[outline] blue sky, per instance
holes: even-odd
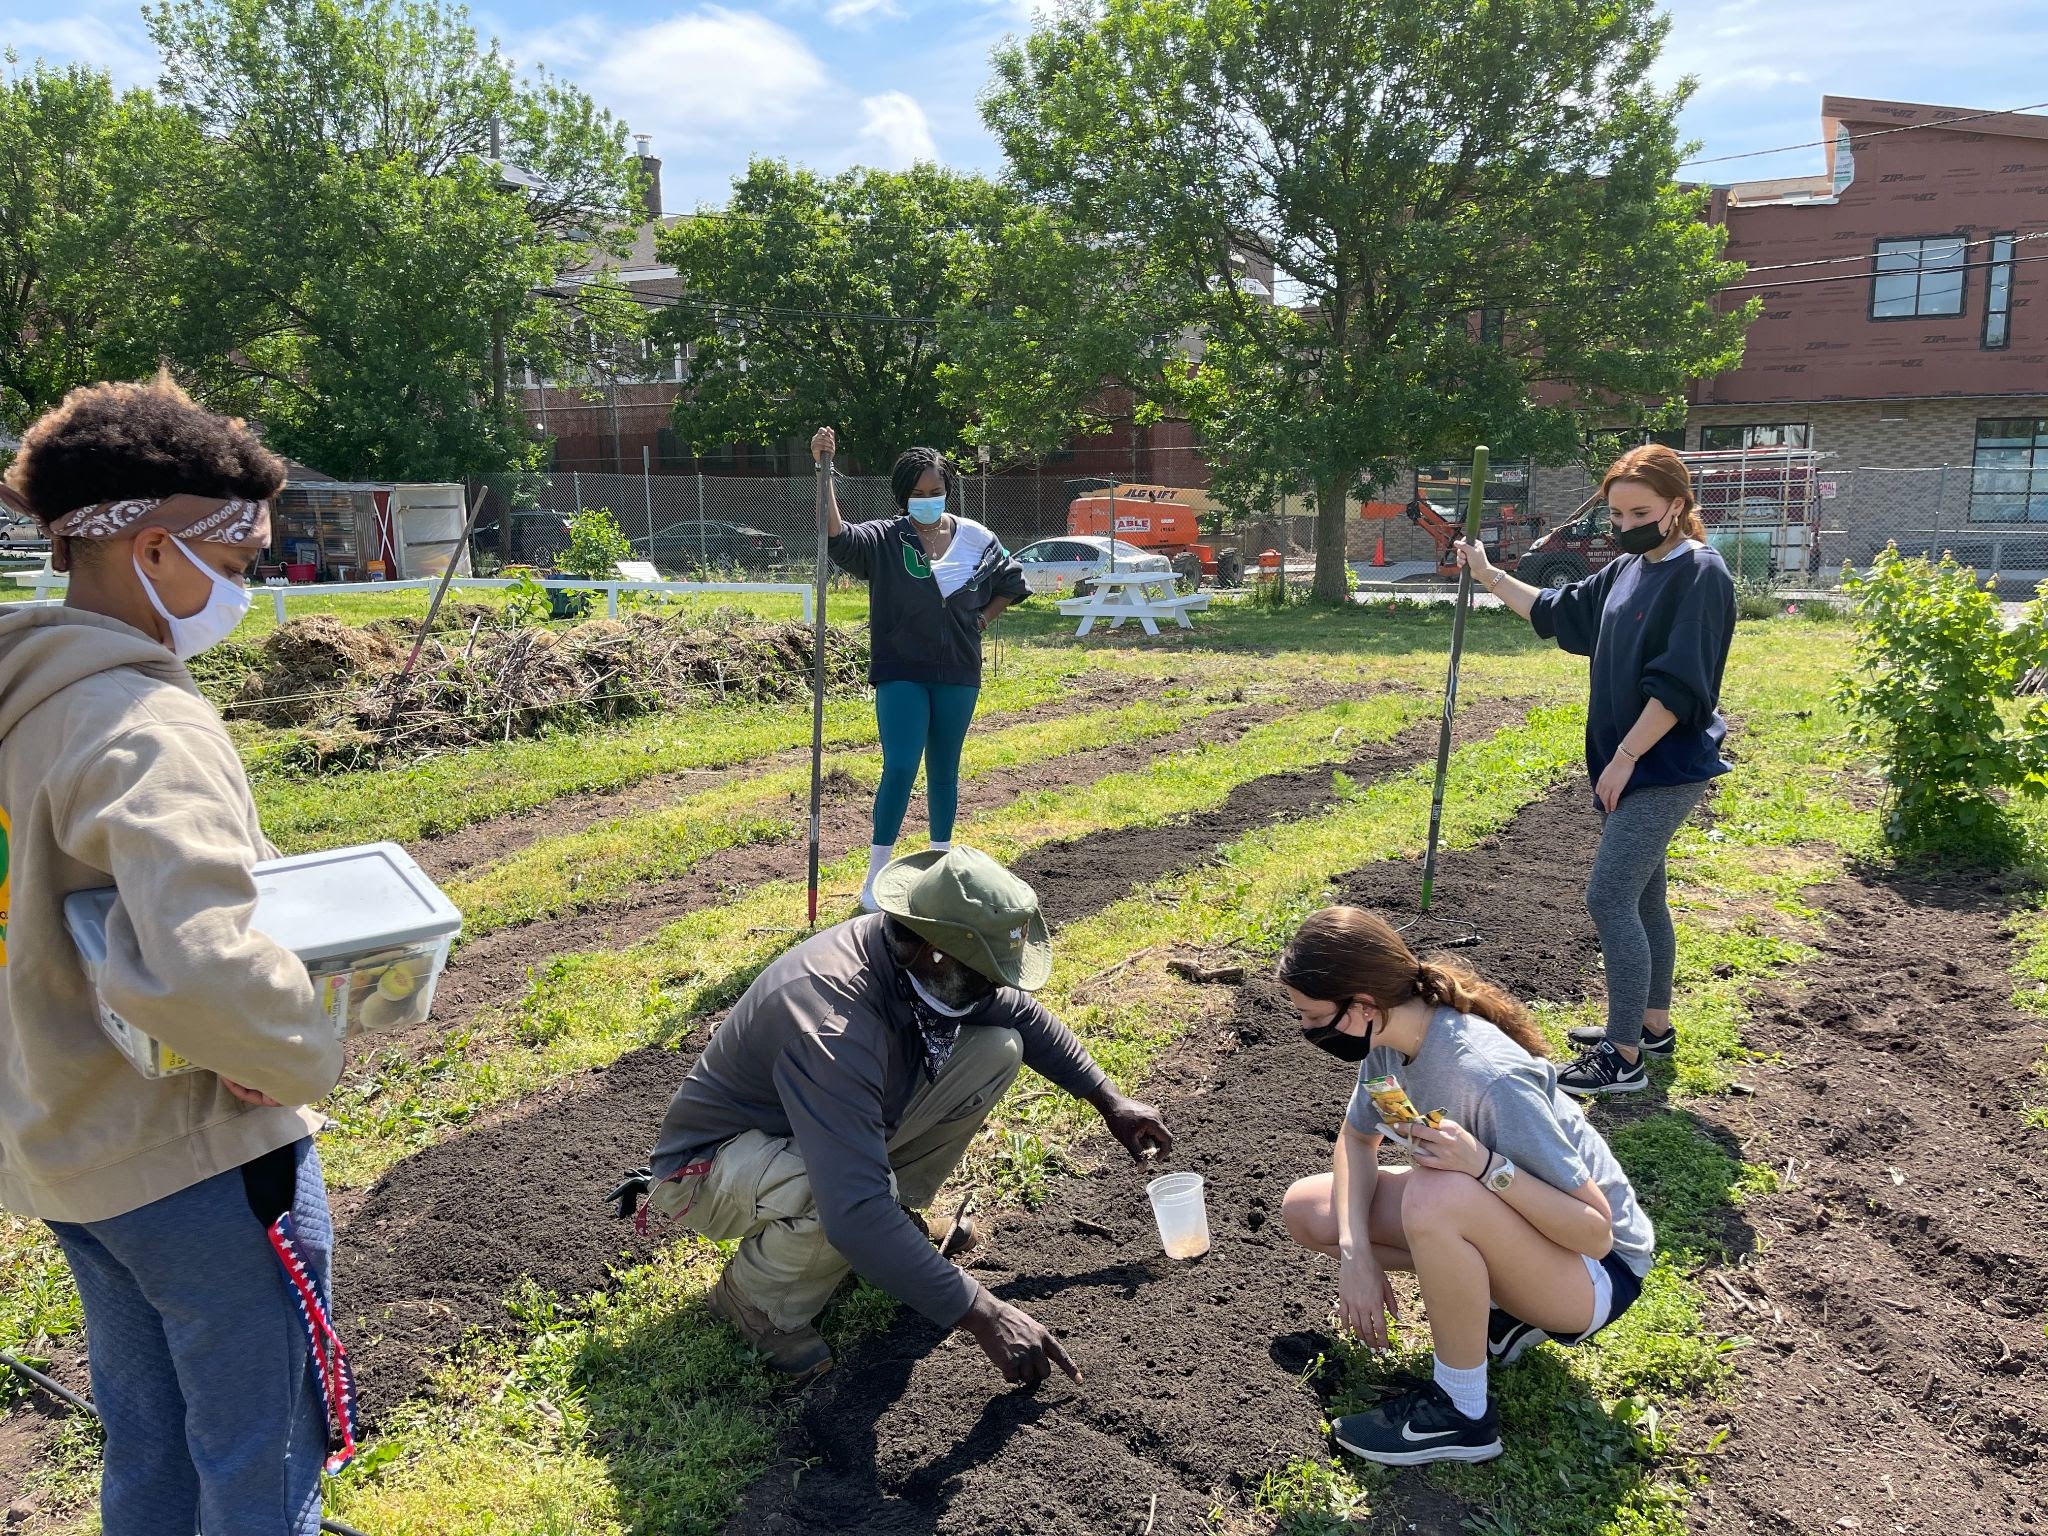
[[[731,179],[756,153],[786,158],[830,171],[858,162],[898,167],[929,157],[963,169],[996,170],[1001,159],[980,124],[975,100],[987,82],[989,49],[1005,35],[1028,24],[1031,0],[768,0],[675,4],[665,0],[492,0],[475,8],[476,22],[522,64],[543,64],[573,79],[655,142],[671,213],[722,200]],[[1676,0],[1669,3],[1674,25],[1661,73],[1700,80],[1684,126],[1706,155],[1732,154],[1817,139],[1820,97],[1828,93],[1992,109],[2048,100],[2048,10],[2037,0]],[[26,57],[98,63],[124,84],[151,81],[155,63],[135,0],[0,0],[0,41]],[[1698,169],[1716,180],[1795,175],[1820,169],[1819,149]]]

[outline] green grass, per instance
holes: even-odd
[[[796,836],[803,823],[811,770],[808,764],[763,773],[680,798],[670,805],[539,842],[449,886],[448,894],[465,916],[465,934],[474,937],[504,926],[602,906],[637,885],[678,877],[704,858],[723,849]],[[1231,697],[1197,699],[1187,688],[1171,688],[1158,699],[974,731],[963,749],[962,772],[969,779],[997,770],[1051,762],[1072,753],[1156,739],[1235,707]],[[824,767],[872,790],[881,775],[880,753],[830,755]]]
[[[613,791],[662,774],[723,770],[809,745],[812,710],[808,700],[767,707],[712,706],[648,717],[618,729],[557,734],[453,752],[396,767],[307,777],[275,759],[279,732],[237,731],[266,831],[281,850],[295,852],[381,839],[411,842],[502,816],[527,811],[572,794]],[[984,686],[981,710],[990,717],[1042,706],[1070,694],[1084,676],[1070,661],[1034,654]],[[831,747],[863,746],[877,739],[872,700],[854,695],[828,700],[825,739]]]
[[[609,1062],[630,1048],[681,1037],[707,1012],[730,1002],[773,957],[801,936],[806,893],[795,881],[763,883],[726,903],[693,911],[632,947],[557,955],[538,961],[529,994],[426,1063],[379,1056],[329,1104],[340,1128],[323,1154],[333,1180],[357,1184],[486,1107],[575,1071]],[[1145,769],[1111,775],[1082,788],[1062,787],[1033,792],[961,826],[959,839],[1007,860],[1032,847],[1092,832],[1152,824],[1219,804],[1237,785],[1273,772],[1344,759],[1366,741],[1385,740],[1434,709],[1426,696],[1403,692],[1343,702],[1254,727],[1233,743],[1209,745],[1157,758]],[[827,920],[849,908],[866,866],[866,849],[859,849],[821,870]]]

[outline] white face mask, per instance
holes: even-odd
[[[172,543],[209,579],[212,586],[205,604],[196,614],[181,618],[170,613],[157,593],[154,584],[143,571],[138,557],[130,554],[149,603],[168,626],[172,652],[180,661],[189,660],[221,642],[236,628],[251,607],[252,597],[246,588],[225,577],[194,555],[184,542],[174,537]]]
[[[936,524],[943,518],[947,500],[944,494],[927,497],[910,497],[907,506],[908,515],[918,523],[928,526]]]

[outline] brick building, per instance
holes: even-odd
[[[1765,311],[1749,330],[1742,366],[1692,386],[1685,432],[1668,440],[1688,449],[1803,446],[1824,454],[1831,485],[1873,519],[1955,533],[2037,522],[2048,536],[2048,115],[1982,114],[1969,109],[1831,97],[1823,100],[1824,169],[1817,175],[1715,187],[1706,215],[1729,230],[1727,254],[1750,268],[1725,296],[1729,304],[1760,297]],[[1537,469],[1533,509],[1555,516],[1583,494],[1584,477],[1574,470]]]

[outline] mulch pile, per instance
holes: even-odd
[[[403,622],[351,627],[330,616],[311,616],[282,625],[262,642],[257,659],[227,707],[229,714],[299,731],[317,767],[344,760],[348,765],[529,736],[599,720],[617,720],[696,704],[776,700],[809,691],[813,635],[806,625],[744,619],[708,626],[650,614],[590,621],[568,628],[493,628],[480,613],[466,631],[430,635],[410,678],[398,684],[417,629]],[[860,687],[867,661],[865,636],[828,629],[828,685]]]

